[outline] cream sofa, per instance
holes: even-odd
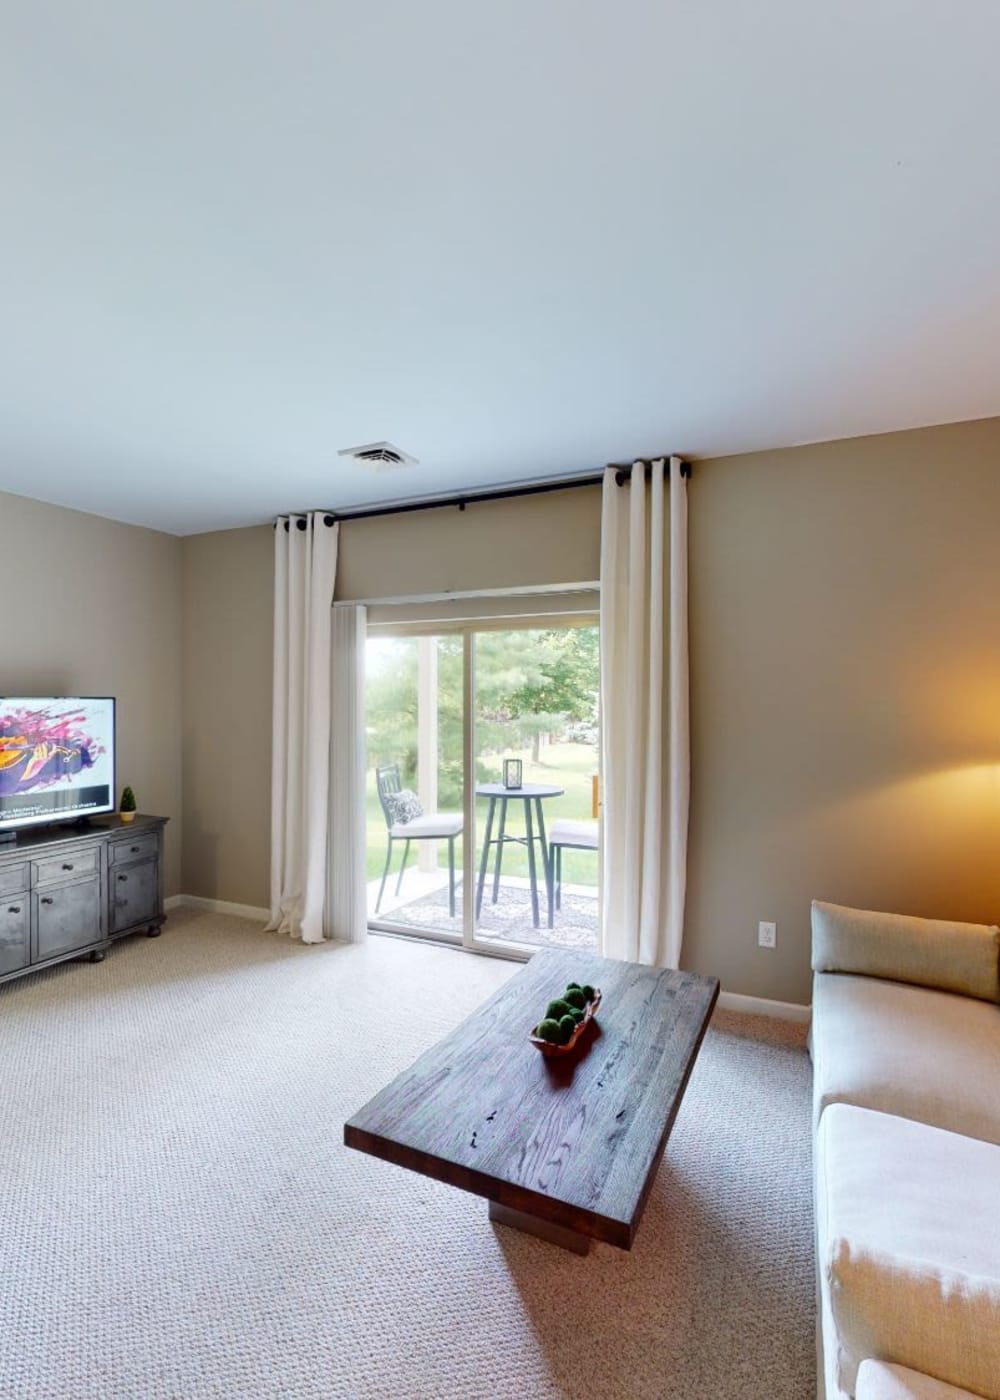
[[[964,1394],[1000,1400],[1000,929],[860,911],[816,902],[812,910],[814,992],[811,1043],[814,1067],[815,1188],[820,1322],[820,1391],[830,1400],[948,1400]]]

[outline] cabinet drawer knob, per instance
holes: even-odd
[[[40,901],[41,905],[51,905],[55,902],[52,897],[42,897]]]
[[[140,847],[138,845],[134,845],[130,847],[130,853],[137,853],[140,851]]]
[[[7,912],[11,914],[19,914],[21,911],[21,906],[9,906]]]
[[[119,882],[127,882],[128,878],[127,874],[118,874],[117,878]]]
[[[63,863],[61,868],[65,871],[71,871],[74,869],[74,865],[71,863]]]

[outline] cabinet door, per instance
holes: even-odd
[[[101,940],[101,882],[98,874],[89,878],[60,886],[54,886],[31,893],[35,911],[35,945],[33,961],[41,961],[65,952],[91,945]]]
[[[159,913],[159,882],[158,861],[152,860],[113,869],[111,875],[111,933],[116,933],[157,917]]]
[[[26,891],[21,894],[10,896],[0,896],[0,975],[17,970],[28,965],[30,958],[30,896]]]

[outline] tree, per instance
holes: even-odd
[[[404,782],[408,784],[415,778],[417,755],[417,658],[415,644],[407,639],[380,638],[370,641],[366,650],[366,733],[369,764],[373,767],[393,762],[399,762]]]
[[[477,781],[496,776],[488,756],[531,744],[533,760],[538,761],[542,735],[559,732],[572,722],[596,727],[599,684],[599,645],[596,627],[480,632],[475,638]],[[368,643],[366,721],[370,765],[399,761],[405,786],[416,786],[417,752],[417,648],[414,638],[378,639]],[[461,804],[463,756],[463,638],[445,633],[438,638],[438,682],[439,804],[451,809]]]
[[[516,731],[521,741],[531,739],[533,761],[538,762],[541,735],[561,730],[570,720],[596,724],[599,684],[599,657],[597,629],[587,627],[480,634],[477,646],[477,686],[480,716],[506,730],[506,744],[501,738],[500,749],[510,743],[509,727]]]

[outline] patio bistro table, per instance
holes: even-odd
[[[492,904],[496,904],[499,894],[503,846],[509,842],[525,845],[528,853],[529,873],[534,927],[540,926],[535,844],[539,844],[543,870],[548,888],[548,866],[549,858],[542,805],[544,799],[563,795],[564,788],[546,784],[528,784],[516,789],[507,788],[501,783],[483,783],[476,786],[476,795],[488,798],[489,804],[479,872],[476,900],[476,918],[480,915],[490,849],[494,844],[497,848],[493,876]],[[513,836],[506,833],[507,803],[512,800],[523,800],[526,836]],[[500,806],[498,836],[492,836],[494,820],[498,802]],[[537,830],[533,824],[532,804],[534,804]]]

